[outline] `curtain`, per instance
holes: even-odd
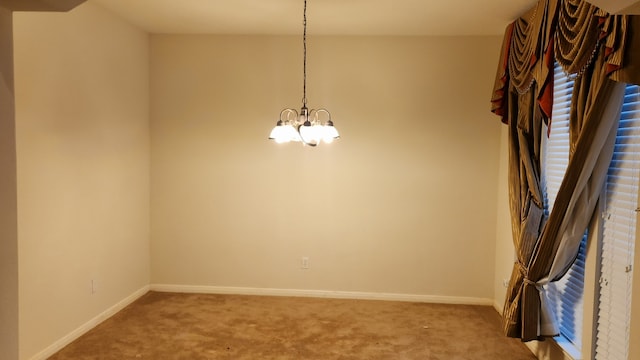
[[[492,98],[492,109],[509,128],[509,195],[512,228],[516,257],[503,310],[503,328],[506,335],[528,341],[559,334],[553,313],[547,301],[543,286],[562,277],[569,269],[576,257],[580,242],[594,211],[611,160],[624,92],[624,82],[640,81],[640,59],[627,50],[640,39],[633,26],[637,21],[634,17],[610,15],[582,0],[540,0],[531,11],[508,26],[505,35]],[[551,117],[554,60],[561,64],[565,72],[576,77],[570,117],[570,157],[566,174],[548,218],[544,216],[544,207],[540,175],[541,171],[540,150],[543,125],[553,126]]]

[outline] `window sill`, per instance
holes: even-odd
[[[582,360],[582,355],[580,350],[576,348],[573,344],[563,337],[558,337],[556,338],[548,339],[544,341],[536,341],[526,342],[525,344],[539,360]]]
[[[581,349],[575,348],[577,347],[563,336],[559,336],[552,339],[562,350],[566,354],[565,358],[576,360],[582,360]]]

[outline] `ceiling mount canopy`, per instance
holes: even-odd
[[[332,121],[330,112],[323,108],[309,110],[307,106],[306,89],[306,70],[307,46],[306,42],[307,24],[307,0],[304,0],[303,31],[303,90],[302,107],[299,112],[292,108],[287,108],[281,111],[279,119],[276,125],[271,132],[269,138],[277,143],[300,142],[304,145],[315,146],[322,142],[330,143],[335,139],[340,138],[339,134]]]

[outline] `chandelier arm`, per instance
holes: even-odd
[[[314,112],[314,121],[318,121],[318,123],[320,122],[319,119],[320,115],[318,114],[322,113],[326,113],[328,118],[327,122],[328,121],[331,122],[331,116],[330,112],[326,109],[325,108],[321,108],[319,109],[315,109],[311,110]]]
[[[316,109],[310,109],[309,112],[309,118],[311,118],[310,122],[313,124],[315,124],[318,118],[317,111]]]
[[[292,121],[290,118],[290,115],[293,114],[293,120],[294,118],[293,122],[296,123],[298,118],[298,111],[292,108],[286,108],[282,110],[280,114],[280,120],[283,121]],[[286,115],[286,118],[283,119],[283,115]]]

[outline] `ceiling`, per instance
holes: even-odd
[[[325,35],[502,35],[507,24],[533,6],[537,0],[332,0],[308,0],[308,34]],[[302,30],[303,0],[88,0],[112,11],[138,27],[151,33],[201,34],[300,34]]]

